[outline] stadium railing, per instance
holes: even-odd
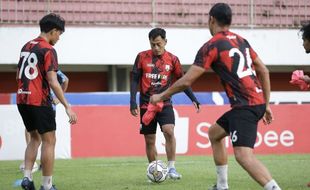
[[[38,20],[45,14],[51,12],[59,13],[66,19],[67,23],[72,25],[95,26],[128,26],[132,27],[136,26],[140,27],[151,26],[178,27],[208,27],[208,11],[215,2],[212,0],[193,0],[189,1],[179,0],[109,0],[102,1],[98,0],[54,0],[44,1],[38,0],[34,1],[18,0],[0,0],[0,24],[37,24]],[[242,0],[223,0],[223,2],[229,3],[234,11],[233,27],[258,28],[295,28],[306,22],[310,19],[310,0],[250,0],[246,1]]]

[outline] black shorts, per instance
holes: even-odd
[[[166,124],[171,124],[175,125],[175,120],[174,113],[172,105],[167,105],[169,106],[164,106],[162,111],[157,113],[154,118],[150,123],[148,126],[144,125],[142,121],[142,118],[147,109],[140,109],[140,134],[145,134],[143,135],[150,134],[156,134],[157,124],[158,122],[160,126],[161,127]],[[162,128],[161,129],[162,131]]]
[[[253,148],[256,141],[257,133],[257,128],[258,122],[263,116],[266,110],[266,106],[265,105],[250,106],[246,106],[234,108],[227,112],[219,118],[216,122],[219,125],[225,130],[228,135],[229,133],[233,146],[243,146]]]
[[[52,107],[44,106],[37,106],[22,104],[18,104],[18,109],[21,116],[23,120],[25,126],[28,132],[30,132],[36,130],[41,134],[42,134],[47,132],[56,130],[55,112],[54,111]]]

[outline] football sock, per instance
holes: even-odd
[[[168,161],[168,169],[173,168],[175,168],[175,161]]]
[[[31,181],[33,181],[32,176],[32,170],[24,170],[24,177],[26,177]]]
[[[43,186],[45,190],[47,190],[51,189],[52,185],[52,176],[42,176],[42,186]]]
[[[217,188],[220,189],[228,189],[227,173],[228,167],[227,165],[219,165],[221,166],[216,166],[217,178]]]
[[[273,179],[269,181],[264,187],[265,190],[281,190],[281,189],[275,180],[274,181]]]

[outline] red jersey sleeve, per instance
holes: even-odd
[[[252,48],[248,41],[244,39],[245,43],[248,45],[249,49],[250,58],[254,61],[258,56],[254,49]]]
[[[250,47],[250,56],[253,61],[258,57],[257,53]]]
[[[175,56],[174,61],[174,71],[175,79],[178,79],[182,77],[183,76],[183,72],[181,64],[177,56],[176,58]]]
[[[197,53],[195,58],[194,65],[196,65],[202,67],[206,70],[208,70],[213,62],[217,59],[217,52],[218,54],[217,48],[207,43],[208,44],[206,44],[200,48],[200,49]]]
[[[58,69],[58,65],[57,54],[55,50],[53,49],[51,49],[47,51],[45,55],[44,60],[45,64],[44,65],[44,69],[46,72],[53,71],[57,71]]]
[[[138,70],[141,69],[141,63],[140,59],[141,55],[139,53],[136,57],[132,71],[134,73],[138,73]]]

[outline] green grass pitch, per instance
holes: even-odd
[[[146,173],[147,164],[146,157],[129,157],[107,158],[74,159],[62,160],[56,160],[53,180],[59,190],[167,190],[171,189],[178,190],[205,190],[215,182],[215,169],[212,156],[177,156],[177,161],[176,165],[179,172],[182,174],[183,178],[179,181],[167,180],[160,184],[155,184],[147,182]],[[257,156],[268,168],[283,190],[310,190],[307,184],[310,180],[310,154],[305,154],[301,155],[279,155]],[[263,189],[249,177],[247,173],[237,164],[234,158],[230,155],[229,162],[229,184],[231,190],[259,190]],[[0,161],[0,190],[7,190],[22,189],[13,185],[16,180],[22,178],[22,173],[18,170],[21,161]],[[39,171],[33,174],[37,190],[41,181],[41,175]],[[167,161],[163,155],[158,158]]]

